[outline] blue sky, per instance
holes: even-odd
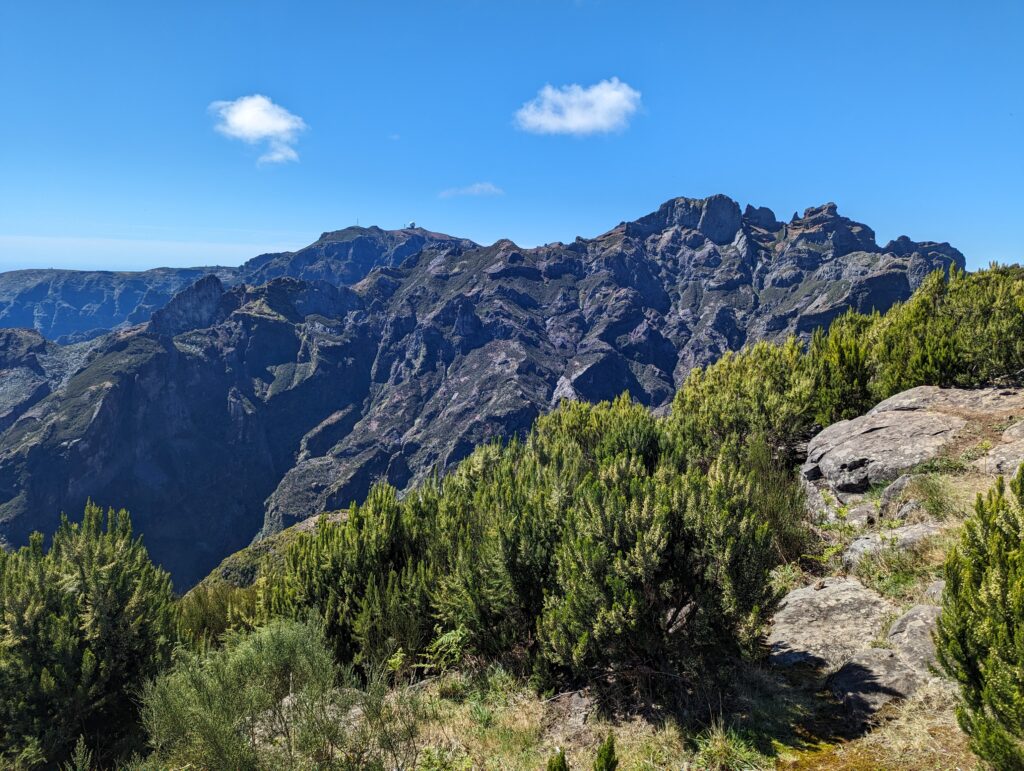
[[[779,217],[833,199],[842,213],[873,226],[881,242],[904,233],[916,239],[948,240],[966,253],[971,265],[1024,259],[1024,5],[1019,0],[842,2],[620,2],[609,0],[350,2],[45,2],[5,0],[0,5],[0,269],[55,266],[138,269],[159,265],[234,264],[262,251],[301,247],[325,231],[356,223],[398,227],[408,222],[489,243],[504,236],[526,245],[593,235],[648,212],[670,197],[724,192],[742,202],[771,206]]]

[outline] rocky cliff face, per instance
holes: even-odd
[[[21,544],[32,529],[51,530],[61,509],[75,513],[87,497],[131,508],[153,554],[187,587],[259,532],[267,534],[318,512],[346,506],[382,477],[401,488],[460,460],[480,441],[525,431],[536,417],[564,398],[600,400],[626,391],[653,408],[667,403],[687,372],[751,341],[808,333],[850,307],[866,312],[906,298],[929,271],[963,265],[963,256],[948,245],[901,240],[879,248],[870,229],[840,216],[830,204],[781,224],[768,209],[741,208],[723,195],[703,200],[674,199],[655,212],[594,238],[524,250],[508,240],[487,247],[417,229],[388,232],[372,228],[337,231],[296,254],[259,257],[228,277],[206,277],[164,305],[147,325],[116,331],[85,344],[61,347],[32,332],[7,333],[0,354],[0,535]],[[239,282],[239,275],[256,277],[259,286]]]

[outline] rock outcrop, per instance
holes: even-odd
[[[810,681],[812,690],[824,683],[844,706],[854,722],[867,720],[892,700],[909,698],[923,683],[934,677],[935,651],[932,635],[941,609],[936,604],[917,605],[901,615],[896,614],[899,606],[851,578],[826,578],[806,587],[794,590],[785,597],[775,617],[768,640],[771,664],[779,668],[808,667],[818,674]]]
[[[809,665],[826,669],[837,669],[859,651],[869,647],[878,636],[883,623],[895,612],[896,606],[854,579],[833,577],[823,579],[809,586],[792,591],[783,600],[776,614],[768,640],[771,662],[777,666]]]
[[[864,557],[876,554],[887,549],[902,551],[910,550],[940,533],[943,529],[940,523],[927,521],[864,534],[854,539],[843,555],[843,564],[849,570],[854,570]]]
[[[807,460],[802,469],[803,476],[819,493],[825,492],[842,502],[855,501],[872,487],[892,482],[915,467],[946,455],[964,441],[985,442],[982,438],[996,427],[1008,421],[1014,423],[1002,433],[1001,441],[976,462],[977,467],[996,473],[1006,473],[1024,461],[1024,431],[1019,420],[1024,413],[1024,390],[991,388],[974,390],[951,389],[923,386],[903,392],[881,402],[863,416],[833,424],[814,437],[809,444]]]
[[[974,461],[974,467],[986,474],[1002,475],[1009,477],[1015,474],[1024,459],[1024,419],[1013,423],[1003,431],[990,450],[982,457]]]
[[[831,425],[811,440],[803,470],[809,512],[838,526],[847,542],[839,569],[853,575],[864,575],[862,560],[874,555],[920,551],[946,530],[951,491],[941,486],[955,483],[938,475],[943,471],[971,487],[991,482],[978,474],[1012,473],[1024,459],[1024,389],[995,388],[971,390],[918,387],[887,398],[863,416]],[[849,576],[826,578],[788,593],[777,612],[768,639],[775,667],[810,666],[817,674],[810,687],[826,686],[856,723],[868,721],[890,702],[908,697],[936,675],[935,631],[944,585],[942,579],[916,588],[921,603],[905,609]]]

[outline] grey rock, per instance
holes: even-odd
[[[1013,476],[1024,462],[1024,421],[1020,421],[1006,429],[1002,434],[999,442],[983,457],[975,461],[974,466],[985,473],[994,475]]]
[[[908,500],[898,506],[892,516],[893,519],[905,521],[916,515],[922,514],[925,510],[920,502],[916,500]]]
[[[901,657],[895,650],[880,648],[869,648],[858,653],[851,658],[829,679],[828,684],[833,693],[843,704],[850,716],[859,720],[866,720],[889,702],[910,697],[924,681],[925,677]]]
[[[804,664],[822,668],[834,668],[840,666],[876,639],[885,621],[895,610],[895,605],[853,579],[843,578],[825,578],[810,586],[791,591],[783,600],[775,616],[768,639],[771,663],[784,667]]]
[[[914,479],[914,475],[904,474],[898,478],[893,482],[883,491],[879,500],[879,507],[883,516],[888,516],[891,509],[894,510],[902,502],[904,494]]]
[[[925,604],[914,606],[901,617],[889,628],[888,640],[899,653],[903,661],[923,676],[929,675],[936,659],[935,644],[932,636],[942,609],[936,605]]]
[[[846,518],[847,523],[862,528],[874,524],[878,516],[878,507],[872,502],[868,501],[857,504],[848,510]]]
[[[923,522],[868,534],[857,538],[848,547],[843,555],[844,566],[849,570],[853,570],[862,559],[866,556],[875,554],[887,549],[899,551],[904,551],[912,548],[940,532],[943,528],[939,524],[932,522]]]
[[[210,274],[174,296],[168,304],[154,313],[149,323],[151,329],[155,334],[171,337],[189,330],[208,327],[217,319],[224,288],[220,280],[215,275]]]
[[[940,604],[942,600],[942,596],[945,588],[946,582],[942,579],[938,579],[927,586],[923,593],[924,598],[935,604]]]
[[[805,492],[805,506],[813,521],[820,522],[829,521],[834,519],[836,507],[832,505],[828,502],[819,488],[801,477],[801,482]]]
[[[804,477],[812,481],[822,479],[833,489],[840,492],[863,492],[873,485],[896,479],[902,472],[936,456],[953,440],[967,421],[956,416],[937,412],[906,413],[884,410],[876,409],[864,416],[831,425],[813,438],[808,446],[808,458],[803,468]]]
[[[840,497],[844,494],[865,492],[870,486],[896,480],[918,464],[937,458],[957,439],[966,426],[987,423],[1002,415],[1024,412],[1024,390],[991,388],[974,390],[950,389],[922,386],[896,395],[878,404],[864,416],[834,424],[823,430],[809,442],[807,460],[802,470],[806,479]],[[883,510],[887,515],[905,492],[909,478],[883,495]],[[1004,443],[1008,457],[1013,455],[1017,435],[1011,427],[1009,436]]]

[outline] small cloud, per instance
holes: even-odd
[[[623,130],[627,127],[631,117],[640,107],[642,93],[614,77],[588,87],[573,84],[559,87],[545,85],[532,100],[524,104],[516,113],[516,123],[520,129],[536,134],[560,134],[585,135]]]
[[[208,109],[219,118],[215,130],[230,138],[241,140],[249,144],[266,143],[266,150],[258,159],[258,163],[280,163],[298,160],[298,155],[294,147],[299,133],[308,127],[302,118],[275,104],[266,96],[256,94],[229,101],[216,101],[210,104]]]
[[[440,198],[449,198],[463,196],[498,196],[504,194],[504,190],[489,182],[478,182],[464,187],[447,189],[438,194]]]

